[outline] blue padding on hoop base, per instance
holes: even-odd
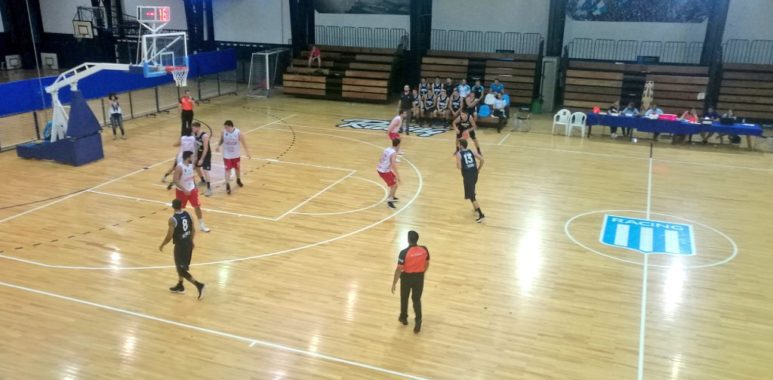
[[[67,131],[67,135],[70,137],[78,138],[101,132],[101,127],[98,120],[82,95],[80,91],[71,92],[72,98]]]

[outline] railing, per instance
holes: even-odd
[[[773,64],[773,40],[757,40],[735,39],[730,39],[723,44],[723,63],[762,64]]]
[[[639,56],[658,56],[661,63],[691,64],[699,64],[703,47],[703,42],[661,41],[648,41],[601,39],[576,38],[567,44],[569,58],[621,61],[637,61]]]
[[[435,50],[469,52],[483,52],[512,51],[517,54],[539,54],[540,44],[543,39],[542,35],[538,33],[530,33],[483,31],[473,31],[451,30],[433,29],[431,36],[431,49]]]
[[[379,28],[323,25],[317,25],[315,31],[315,42],[321,45],[329,45],[372,48],[397,48],[403,39],[408,37],[408,31],[403,28]]]

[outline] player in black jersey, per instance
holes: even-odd
[[[465,108],[462,108],[460,114],[453,122],[453,127],[456,133],[457,140],[455,144],[456,148],[455,154],[459,151],[461,141],[467,137],[464,136],[466,132],[476,145],[477,154],[482,154],[478,144],[475,131],[477,127],[475,120]]]
[[[450,104],[449,121],[453,122],[456,118],[460,115],[462,106],[462,99],[459,94],[457,89],[453,89],[452,94],[450,98]]]
[[[192,123],[193,132],[196,139],[197,153],[196,170],[201,178],[199,185],[206,185],[207,188],[204,195],[208,197],[212,195],[211,185],[210,181],[211,161],[212,154],[210,146],[210,134],[205,131],[202,131],[200,122],[196,122]]]
[[[437,98],[437,116],[447,128],[449,125],[448,121],[449,113],[450,99],[447,95],[446,91],[443,89],[441,89],[440,94]]]
[[[467,113],[473,116],[474,120],[477,121],[477,108],[479,100],[475,98],[474,93],[470,92],[463,100],[463,106]]]
[[[437,117],[436,98],[432,92],[429,92],[422,97],[422,116],[424,120],[427,124],[430,124],[433,118]]]
[[[456,155],[456,164],[458,169],[460,169],[463,179],[465,198],[470,200],[474,210],[477,214],[476,222],[481,223],[485,218],[476,198],[476,185],[479,173],[484,165],[484,160],[482,156],[468,148],[468,141],[462,138],[459,142],[461,146],[460,150]]]
[[[443,86],[439,77],[436,77],[434,82],[432,85],[432,91],[435,96],[439,96],[441,93],[442,88],[443,90]]]
[[[450,94],[451,93],[455,90],[457,89],[457,87],[454,83],[452,79],[453,78],[448,77],[442,87],[442,88],[446,89],[446,92]]]
[[[418,87],[420,96],[423,97],[429,92],[430,92],[430,86],[428,83],[426,78],[422,78],[420,83]]]
[[[183,279],[189,281],[197,288],[199,301],[203,298],[205,285],[199,282],[188,272],[194,247],[195,228],[191,217],[186,211],[182,209],[182,203],[178,198],[171,202],[175,214],[169,219],[167,233],[163,241],[159,247],[159,251],[163,251],[164,246],[172,239],[174,246],[174,260],[178,275],[178,283],[168,290],[177,293],[184,293]]]

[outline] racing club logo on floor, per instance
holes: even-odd
[[[390,121],[386,120],[362,119],[343,119],[341,124],[336,127],[345,128],[377,130],[387,131]],[[422,127],[416,124],[412,124],[410,127],[410,132],[420,137],[429,137],[447,132],[449,130],[440,126],[432,126]]]

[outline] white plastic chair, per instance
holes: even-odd
[[[570,124],[571,111],[567,109],[561,109],[555,114],[553,119],[552,134],[555,134],[557,126],[563,126],[567,131]]]
[[[581,137],[585,138],[586,134],[586,125],[587,115],[582,112],[576,112],[571,114],[570,121],[566,128],[566,136],[571,136],[572,132],[575,128],[579,128],[581,131]]]

